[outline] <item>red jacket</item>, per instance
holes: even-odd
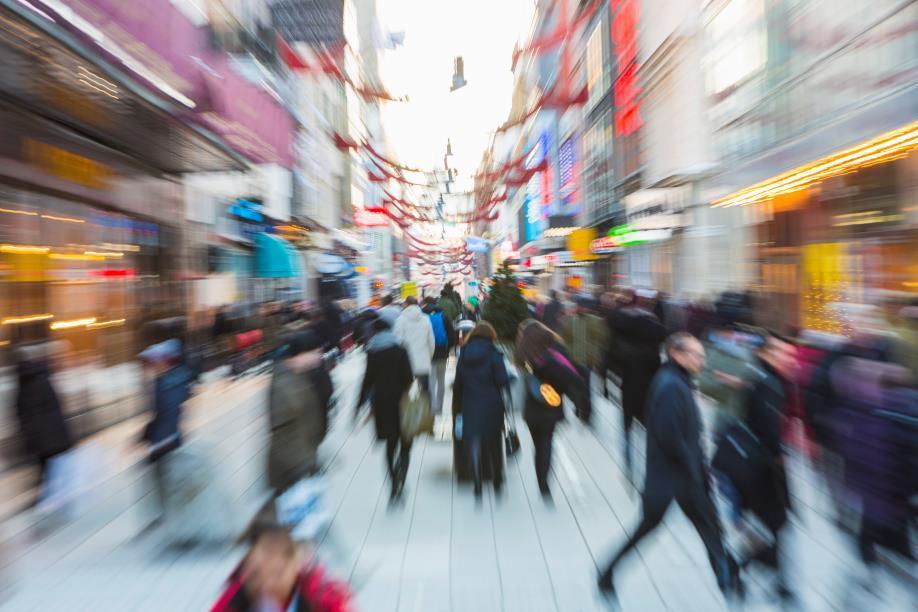
[[[296,599],[295,612],[349,612],[353,610],[350,593],[344,584],[326,577],[320,566],[314,565],[302,570],[297,581],[297,588],[290,601],[285,602],[284,610],[289,609],[292,602]],[[255,609],[257,603],[251,600],[243,587],[245,582],[238,567],[230,577],[225,590],[211,609],[211,612],[247,612]]]

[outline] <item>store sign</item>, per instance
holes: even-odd
[[[681,213],[692,205],[692,185],[685,185],[681,187],[649,189],[642,189],[625,196],[623,200],[629,223],[637,219],[660,215],[673,215]]]
[[[578,167],[576,153],[575,138],[571,137],[564,141],[559,148],[559,161],[560,197],[561,202],[559,214],[568,215],[575,215],[578,211],[578,201],[579,197],[578,186]]]
[[[95,189],[104,189],[109,188],[114,172],[109,166],[59,147],[28,138],[23,141],[24,157],[27,161],[54,176],[71,182]]]
[[[611,0],[613,12],[618,8],[612,21],[611,34],[618,66],[617,77],[613,86],[615,107],[615,130],[617,135],[629,136],[636,132],[643,124],[639,110],[639,97],[641,90],[638,84],[637,41],[637,30],[640,17],[638,0]]]
[[[595,254],[591,252],[590,246],[596,235],[596,230],[593,228],[581,228],[571,233],[567,239],[567,245],[568,249],[572,254],[572,258],[576,261],[591,261],[595,259]]]
[[[549,157],[549,133],[543,132],[540,138],[540,143],[541,155],[539,163],[543,160],[549,160],[544,170],[540,173],[541,187],[542,211],[542,218],[547,219],[552,213],[552,180],[551,165]]]
[[[607,236],[593,240],[590,244],[590,248],[591,252],[598,255],[603,254],[608,254],[621,251],[623,247],[615,237]]]

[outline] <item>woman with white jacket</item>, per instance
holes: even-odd
[[[409,295],[404,302],[404,309],[397,319],[394,330],[396,337],[408,353],[413,373],[420,383],[422,389],[429,390],[429,374],[431,370],[431,364],[435,349],[435,339],[432,325],[428,317],[420,308],[415,297]]]

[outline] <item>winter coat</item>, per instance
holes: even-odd
[[[754,373],[748,365],[755,360],[752,352],[741,344],[729,341],[712,335],[705,345],[707,358],[706,367],[699,377],[698,382],[700,391],[715,401],[717,408],[714,427],[714,432],[722,432],[733,422],[746,419],[746,393],[741,389],[737,389],[718,379],[715,374],[718,371],[748,381]]]
[[[361,388],[358,405],[361,406],[369,397],[374,416],[377,438],[381,440],[394,438],[400,436],[400,404],[402,396],[409,388],[414,378],[409,357],[407,351],[399,345],[395,336],[391,331],[386,330],[378,333],[372,338],[367,347],[365,376]]]
[[[439,305],[433,305],[425,308],[423,311],[428,317],[432,314],[437,313],[442,313],[446,314],[443,318],[447,339],[447,346],[436,346],[434,351],[433,360],[444,360],[448,358],[450,352],[458,343],[458,336],[454,325],[448,313],[445,313]]]
[[[608,341],[608,330],[602,318],[592,314],[578,314],[565,318],[562,322],[562,328],[561,335],[570,350],[571,355],[577,363],[591,369],[597,369],[603,365],[605,349]]]
[[[395,304],[391,304],[377,310],[378,317],[384,320],[389,324],[390,328],[394,328],[403,311]]]
[[[72,438],[63,414],[61,404],[52,383],[47,344],[37,344],[22,348],[17,351],[18,392],[17,397],[17,415],[27,451],[41,459],[46,459],[70,449],[72,445]]]
[[[430,374],[431,363],[436,347],[432,325],[429,319],[417,305],[411,305],[403,310],[395,325],[394,332],[400,343],[407,350],[411,363],[412,370],[415,376]]]
[[[539,382],[549,384],[560,394],[568,397],[575,405],[579,414],[588,412],[589,390],[586,381],[577,370],[565,347],[561,345],[556,345],[545,354],[537,363],[529,364],[530,369]],[[547,409],[537,402],[532,402],[527,388],[527,398],[523,415],[527,422],[536,424],[548,421],[555,422],[563,420],[563,409]]]
[[[554,299],[545,305],[542,315],[542,318],[541,322],[547,327],[557,332],[559,329],[564,310],[564,306],[560,300]]]
[[[310,567],[304,567],[296,578],[295,593],[291,595],[291,600],[278,609],[287,612],[352,612],[351,596],[345,584],[329,578],[318,564],[314,564]],[[259,601],[254,601],[246,590],[241,567],[237,567],[231,575],[221,596],[211,609],[211,612],[257,612],[262,609]]]
[[[268,458],[268,485],[277,492],[282,492],[303,478],[313,473],[317,467],[317,450],[324,436],[327,419],[326,410],[314,385],[311,374],[290,370],[282,360],[275,364],[269,390],[269,412],[270,432]]]
[[[648,390],[646,418],[646,461],[644,499],[659,503],[669,500],[695,487],[704,487],[706,482],[705,458],[701,445],[702,423],[698,406],[695,400],[691,378],[687,371],[674,362],[667,362],[657,371]]]
[[[503,429],[504,405],[503,392],[508,388],[509,378],[505,365],[503,355],[490,340],[482,338],[472,338],[462,349],[459,356],[453,387],[453,413],[462,415],[463,438],[467,440],[489,440],[498,436]]]
[[[437,305],[440,309],[444,311],[451,322],[456,320],[460,313],[460,305],[457,300],[448,295],[444,295],[438,300]]]
[[[191,396],[191,384],[195,375],[190,369],[180,364],[158,375],[153,384],[153,395],[152,400],[153,420],[147,425],[143,439],[150,444],[150,460],[156,460],[181,444],[180,422],[183,404]]]
[[[648,390],[651,382],[660,365],[660,347],[666,336],[666,329],[653,314],[647,311],[635,308],[624,308],[618,310],[613,317],[613,323],[619,343],[622,384],[621,382],[622,406],[624,413],[643,422]]]

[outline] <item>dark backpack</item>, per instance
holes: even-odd
[[[436,347],[447,347],[449,342],[444,320],[444,314],[441,310],[440,312],[435,312],[428,315],[432,326],[435,339],[435,343]]]

